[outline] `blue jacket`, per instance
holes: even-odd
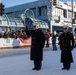
[[[52,38],[52,43],[56,43],[56,37],[55,34]]]

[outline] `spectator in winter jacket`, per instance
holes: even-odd
[[[53,50],[57,50],[56,41],[56,36],[53,32],[52,37],[52,42]]]
[[[49,47],[49,40],[50,36],[51,36],[49,32],[46,32],[45,35],[46,43],[46,47]]]

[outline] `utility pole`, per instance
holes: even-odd
[[[52,29],[53,31],[52,26],[52,11],[53,5],[53,1],[51,0],[51,3],[50,0],[49,1],[47,5],[47,9],[48,15],[47,13],[48,17],[48,23],[50,31],[50,33],[52,33]]]
[[[48,7],[47,5],[48,13],[48,23],[49,21],[48,25],[49,23],[49,27],[51,34],[53,31],[52,17],[53,7],[54,5],[54,8],[57,4],[57,0],[49,0]],[[50,3],[50,4],[49,5],[49,3]]]
[[[72,32],[74,35],[73,23],[73,0],[71,0],[72,12],[72,19],[71,17],[72,23],[71,21],[72,28]]]

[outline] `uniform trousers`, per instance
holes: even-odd
[[[67,69],[69,69],[71,65],[70,63],[63,63],[63,67]]]
[[[42,65],[42,61],[38,60],[34,60],[34,67],[37,69],[41,69]]]

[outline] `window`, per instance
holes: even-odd
[[[76,11],[75,13],[75,20],[76,18]]]
[[[41,8],[39,6],[38,10],[39,12],[39,16],[41,16]]]
[[[45,6],[40,7],[38,8],[39,14],[39,16],[46,16],[47,14],[47,7]]]
[[[63,13],[64,18],[67,18],[67,9],[66,11],[64,8]]]
[[[54,8],[53,14],[57,16],[63,15],[63,9],[58,8]]]

